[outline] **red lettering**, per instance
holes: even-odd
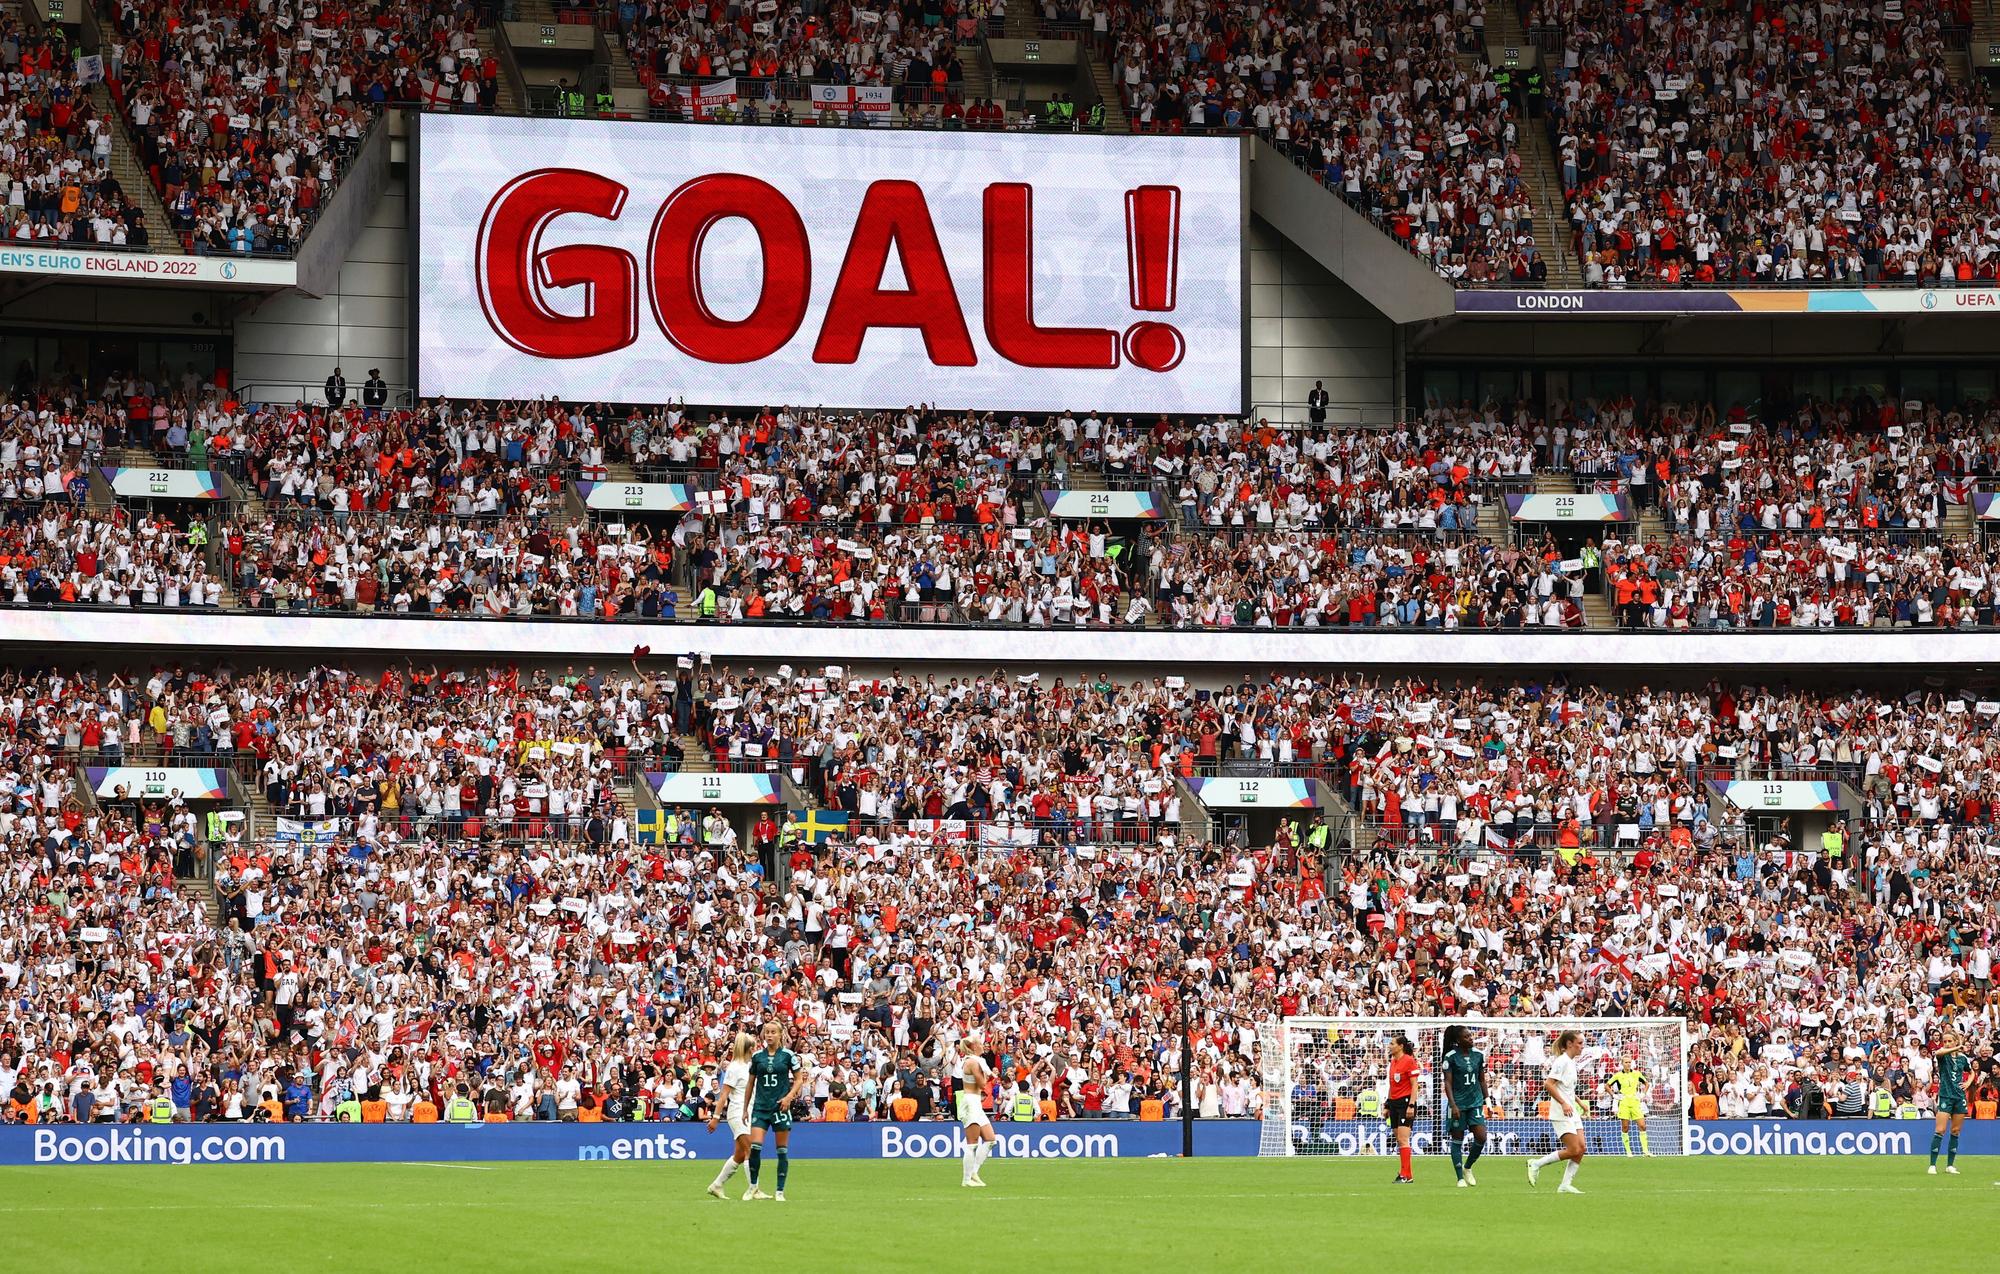
[[[741,174],[710,174],[685,182],[663,204],[653,226],[649,251],[653,312],[663,332],[683,353],[706,362],[728,364],[752,362],[771,356],[791,339],[802,323],[810,294],[811,264],[807,231],[797,212],[779,191],[760,179]],[[700,279],[702,244],[715,225],[733,216],[747,220],[758,235],[762,260],[762,289],[752,313],[740,320],[725,320],[714,314],[704,299]]]
[[[987,338],[998,355],[1024,367],[1109,369],[1119,364],[1119,335],[1110,329],[1039,327],[1034,320],[1032,190],[1027,184],[997,183],[987,186],[984,203],[985,235],[984,321]]]
[[[921,186],[907,180],[886,180],[873,183],[864,197],[812,358],[818,363],[855,363],[868,330],[875,327],[919,329],[931,362],[940,366],[973,366],[978,361]],[[890,290],[880,287],[892,246],[897,253],[907,289]]]
[[[555,359],[587,358],[609,353],[634,343],[638,330],[638,266],[629,253],[609,246],[567,245],[540,251],[541,234],[559,215],[576,214],[616,220],[628,195],[627,187],[597,174],[573,169],[540,169],[513,180],[493,198],[482,220],[477,251],[480,300],[491,327],[512,346],[533,356]],[[550,309],[544,296],[546,289],[583,287],[584,302],[581,314],[565,315]]]

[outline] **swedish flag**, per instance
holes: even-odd
[[[800,825],[800,836],[805,842],[817,844],[836,834],[844,836],[849,832],[849,814],[843,811],[809,810]]]
[[[664,842],[664,823],[665,813],[662,808],[639,809],[635,814],[634,823],[636,842],[640,844],[660,844]]]

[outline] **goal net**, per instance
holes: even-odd
[[[1542,1078],[1561,1032],[1573,1029],[1582,1033],[1576,1096],[1590,1153],[1625,1154],[1627,1142],[1621,1138],[1620,1096],[1610,1081],[1614,1073],[1638,1071],[1637,1112],[1644,1116],[1647,1149],[1656,1156],[1685,1154],[1688,1105],[1685,1022],[1678,1018],[1525,1018],[1491,1019],[1296,1017],[1266,1020],[1259,1028],[1259,1053],[1265,1095],[1260,1155],[1395,1155],[1396,1142],[1387,1122],[1390,1040],[1400,1034],[1408,1039],[1419,1068],[1414,1088],[1412,1144],[1418,1154],[1447,1153],[1443,1060],[1447,1028],[1461,1024],[1471,1029],[1474,1046],[1485,1055],[1487,1154],[1544,1154],[1555,1147]],[[1636,1122],[1629,1129],[1630,1154],[1642,1153]]]

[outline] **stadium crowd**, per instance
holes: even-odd
[[[0,17],[0,128],[0,236],[9,242],[37,242],[146,247],[151,237],[142,214],[110,172],[109,161],[114,142],[113,127],[90,99],[90,85],[79,75],[74,51],[62,36],[47,30],[29,35],[14,16]]]
[[[956,45],[981,33],[986,24],[967,7],[905,2],[873,6],[799,4],[792,0],[724,12],[651,0],[625,0],[615,7],[627,54],[655,106],[669,106],[675,84],[719,78],[737,79],[739,96],[754,104],[779,82],[884,86],[899,89],[903,101],[954,107],[963,119],[963,67]]]
[[[51,500],[71,519],[91,501],[90,465],[126,446],[229,473],[265,503],[263,517],[176,518],[206,562],[200,586],[121,587],[17,554],[8,597],[25,605],[72,601],[165,605],[222,588],[219,603],[269,609],[658,619],[1021,623],[1036,626],[1555,628],[1589,626],[1600,594],[1615,621],[1632,628],[1987,626],[1994,622],[1991,553],[1946,524],[2000,468],[1995,412],[1984,406],[1810,400],[1769,420],[1695,404],[1616,398],[1431,406],[1402,426],[1278,428],[1260,420],[1151,420],[1062,411],[1037,420],[921,408],[864,414],[776,408],[735,414],[538,401],[387,406],[245,403],[189,377],[165,385],[119,376],[90,394],[75,386],[20,392],[0,407],[0,521],[35,527]],[[1547,488],[1547,481],[1620,493],[1659,522],[1573,529],[1521,522],[1502,535],[1501,495]],[[642,480],[681,483],[688,501],[656,511],[593,502],[578,516],[568,483],[605,480],[619,465]],[[1050,517],[1044,490],[1132,491],[1126,516]]]
[[[1647,3],[1611,15],[1564,0],[1537,0],[1529,23],[1561,32],[1548,106],[1577,252],[1589,286],[1730,282],[1892,282],[1990,285],[1996,278],[1990,205],[2000,170],[1989,150],[1990,110],[1971,81],[1954,81],[1946,67],[1962,50],[1969,10],[1959,4],[1916,9],[1866,0],[1776,11]]]
[[[134,1118],[156,1094],[195,1119],[434,1117],[461,1083],[497,1118],[700,1118],[730,1034],[741,1022],[780,1017],[812,1065],[806,1100],[818,1118],[917,1117],[944,1112],[948,1051],[976,1032],[996,1056],[1001,1108],[1023,1086],[1042,1115],[1114,1115],[1175,1108],[1178,983],[1200,986],[1194,1060],[1201,1114],[1256,1115],[1262,1103],[1254,1024],[1271,1013],[1681,1014],[1695,1026],[1693,1088],[1728,1112],[1772,1113],[1815,1089],[1839,1101],[1852,1069],[1927,1109],[1928,1044],[1947,1023],[1991,1041],[1994,878],[1993,706],[1938,691],[1903,699],[1752,686],[1664,689],[1285,676],[1197,690],[1168,678],[1132,681],[679,668],[629,672],[160,670],[127,676],[18,671],[5,676],[7,792],[0,886],[24,922],[0,937],[0,1056],[15,1118]],[[273,807],[338,834],[211,842],[223,921],[219,928],[169,879],[196,826],[185,808],[84,802],[72,782],[78,763],[152,752],[249,757]],[[764,817],[745,835],[710,811],[674,810],[649,831],[618,803],[615,780],[685,728],[730,767],[780,769],[849,824],[814,844]],[[1291,763],[1349,796],[1367,821],[1316,862],[1313,828],[1281,820],[1269,842],[1188,840],[1174,778],[1251,760]],[[1851,781],[1865,802],[1831,842],[1754,844],[1701,780],[1767,768]],[[1976,1093],[2000,1082],[1983,1043]]]
[[[1309,12],[1230,3],[1194,9],[1131,0],[1107,5],[1103,39],[1127,117],[1138,132],[1198,133],[1213,129],[1253,131],[1299,157],[1326,184],[1444,276],[1465,286],[1542,280],[1547,270],[1535,246],[1531,195],[1521,172],[1515,107],[1489,70],[1468,70],[1460,54],[1483,49],[1484,0],[1427,0],[1420,4],[1387,5],[1349,0]]]
[[[187,0],[119,0],[106,42],[105,72],[135,141],[137,157],[157,187],[173,227],[190,250],[202,253],[288,253],[297,247],[377,116],[387,105],[422,102],[490,109],[496,100],[498,64],[481,58],[475,33],[491,19],[476,0],[430,0],[392,6],[321,5],[299,0],[234,10]]]

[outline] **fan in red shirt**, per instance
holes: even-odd
[[[1386,1115],[1398,1145],[1400,1169],[1395,1181],[1399,1184],[1412,1183],[1412,1167],[1411,1131],[1413,1124],[1414,1084],[1418,1071],[1418,1065],[1408,1038],[1399,1034],[1390,1041],[1389,1085]]]

